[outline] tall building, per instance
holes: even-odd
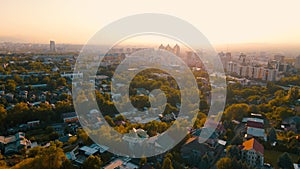
[[[159,47],[159,49],[165,49],[165,47],[161,44]]]
[[[254,66],[253,74],[253,78],[257,79],[261,79],[262,78],[262,74],[263,68],[258,66],[256,66],[255,68]]]
[[[166,50],[173,53],[178,56],[180,56],[180,48],[178,44],[177,44],[172,48],[168,43],[166,47],[165,47],[161,44],[159,47],[160,50]]]
[[[173,53],[177,55],[178,57],[180,54],[180,49],[179,45],[176,44],[173,48]]]
[[[239,59],[242,64],[246,64],[246,59],[247,59],[245,54],[243,53],[241,53],[239,57]]]
[[[170,51],[168,52],[173,52],[173,50],[170,46],[169,43],[165,48],[165,50]]]
[[[295,67],[298,69],[300,69],[300,54],[297,58],[296,56]]]
[[[276,70],[274,69],[268,69],[267,80],[268,81],[275,81],[276,75]]]
[[[55,41],[50,41],[50,50],[51,52],[55,52],[56,50],[55,45]]]

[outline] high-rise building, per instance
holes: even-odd
[[[277,70],[273,69],[268,69],[268,72],[267,81],[275,81],[276,80]]]
[[[168,52],[173,52],[173,50],[170,46],[169,43],[165,48],[165,50],[170,51]]]
[[[297,58],[296,56],[295,67],[298,69],[300,69],[300,54]]]
[[[262,78],[263,68],[258,66],[255,66],[253,72],[253,78],[257,79],[261,79]]]
[[[246,64],[246,55],[243,53],[241,53],[239,57],[239,59],[242,64]]]
[[[50,50],[51,52],[55,52],[56,50],[55,45],[55,41],[50,41]]]
[[[176,44],[173,48],[173,53],[177,55],[178,57],[180,54],[180,49],[179,45]]]
[[[168,43],[166,47],[165,47],[161,44],[159,47],[160,50],[166,50],[173,53],[178,56],[180,56],[180,48],[178,44],[177,44],[172,48]]]
[[[161,44],[159,47],[159,49],[165,49],[165,47]]]

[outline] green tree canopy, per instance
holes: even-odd
[[[67,160],[62,148],[59,147],[56,143],[52,142],[51,142],[49,147],[43,148],[32,154],[30,155],[34,155],[35,153],[35,157],[29,158],[14,166],[12,169],[39,169],[43,168],[52,169],[57,169],[61,168],[64,161]]]
[[[82,168],[85,169],[100,169],[100,168],[102,164],[102,163],[101,159],[97,156],[94,156],[92,155],[88,157],[84,162]]]
[[[171,159],[169,157],[165,157],[164,161],[163,162],[162,169],[174,169],[174,167],[173,167]]]
[[[247,104],[241,103],[243,104],[233,104],[227,108],[226,109],[224,113],[224,118],[228,120],[242,120],[242,118],[248,115],[249,107]]]
[[[217,163],[217,169],[232,169],[232,160],[230,158],[226,157],[225,158],[221,158]]]
[[[278,166],[282,168],[283,169],[293,169],[294,167],[293,168],[293,163],[291,158],[288,153],[284,152],[286,153],[283,153],[283,154],[279,156],[278,161]]]

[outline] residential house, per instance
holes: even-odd
[[[139,167],[139,166],[129,161],[132,159],[128,158],[124,157],[125,158],[118,158],[114,160],[107,165],[102,168],[107,169],[138,169]]]
[[[24,90],[19,92],[19,97],[25,99],[27,99],[28,95],[28,91]]]
[[[245,141],[240,148],[241,148],[241,153],[243,161],[244,161],[253,166],[263,166],[264,162],[264,149],[263,145],[258,142],[255,138],[252,138],[252,139]]]
[[[74,112],[69,112],[71,113],[66,113],[62,114],[63,120],[65,123],[79,122],[77,121],[79,120],[77,114]]]
[[[295,116],[291,117],[284,119],[281,125],[282,128],[286,131],[292,131],[296,133],[297,133],[298,130],[299,132],[300,127],[299,129],[300,123],[300,117],[298,116]],[[298,129],[297,127],[298,125]]]
[[[0,136],[0,148],[4,154],[11,154],[18,153],[20,150],[25,149],[30,146],[31,142],[25,138],[25,133],[19,132],[14,135],[6,137],[4,136]]]
[[[14,99],[14,94],[10,93],[7,93],[4,97],[8,102],[12,102]]]
[[[264,125],[264,121],[262,119],[256,118],[246,118],[246,131],[245,138],[248,139],[254,137],[261,138],[265,140],[266,142],[267,138],[265,132]],[[245,120],[244,118],[243,123]]]
[[[36,120],[34,121],[28,121],[27,124],[28,127],[35,127],[40,125],[40,120]]]
[[[93,144],[89,146],[84,146],[79,148],[78,151],[78,153],[75,153],[75,151],[73,151],[68,154],[70,154],[69,156],[71,160],[75,160],[75,162],[81,165],[83,164],[83,163],[86,159],[87,158],[92,155],[96,155],[106,153],[109,148],[109,147],[102,145],[97,144]]]
[[[215,149],[208,144],[199,142],[199,137],[195,136],[186,141],[184,145],[182,146],[180,151],[181,155],[181,157],[192,165],[196,165],[201,157],[206,154],[211,155],[213,155],[214,152],[212,151]]]

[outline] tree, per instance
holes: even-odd
[[[268,140],[272,143],[276,141],[277,141],[277,136],[276,132],[274,128],[271,128],[271,129],[268,134]]]
[[[23,84],[23,79],[18,75],[14,75],[13,78],[15,81],[16,82],[19,84]]]
[[[27,103],[21,102],[19,103],[17,103],[13,108],[9,110],[7,114],[7,118],[6,122],[10,122],[10,125],[15,125],[24,123],[29,120],[30,116],[32,116],[32,115],[29,108]]]
[[[101,159],[97,156],[94,156],[92,155],[88,157],[84,162],[82,168],[85,169],[100,169],[100,168],[102,164],[102,163]]]
[[[259,109],[258,106],[254,105],[252,105],[249,107],[249,111],[252,113],[259,113]]]
[[[42,149],[42,147],[40,146],[36,146],[38,147],[31,148],[28,152],[28,156],[29,158],[33,158],[39,154],[41,153]]]
[[[249,106],[246,104],[233,104],[227,108],[224,113],[225,119],[230,120],[242,120],[242,118],[248,114]]]
[[[198,165],[199,168],[204,168],[205,169],[209,168],[209,158],[207,154],[206,154],[202,156],[200,160],[200,163]]]
[[[62,164],[61,168],[59,169],[75,169],[75,168],[71,162],[71,161],[67,159],[68,160],[65,160]]]
[[[88,134],[82,129],[78,129],[77,133],[79,137],[83,142],[84,144],[88,144],[90,142]]]
[[[55,140],[59,138],[59,134],[57,132],[53,132],[49,134],[49,139],[51,140]]]
[[[288,100],[292,102],[299,98],[300,92],[299,94],[299,89],[297,87],[293,87],[289,89],[288,96]]]
[[[46,168],[49,169],[57,169],[61,168],[64,161],[67,160],[62,148],[58,147],[56,143],[52,142],[50,142],[50,146],[46,148],[42,148],[39,152],[38,151],[34,158],[28,158],[15,166],[14,165],[14,169],[29,169],[27,168],[34,169]]]
[[[47,87],[52,90],[56,88],[57,86],[57,85],[56,81],[52,80],[51,80],[47,83]]]
[[[67,84],[67,82],[65,78],[61,77],[62,78],[58,78],[57,81],[57,85],[60,86],[66,86]]]
[[[2,121],[6,118],[7,114],[6,110],[2,104],[0,106],[0,123],[3,124],[5,123]]]
[[[104,117],[107,123],[111,126],[115,126],[115,124],[113,120],[110,116],[107,115]]]
[[[235,145],[231,145],[226,148],[227,149],[227,153],[228,157],[232,158],[236,158],[234,159],[238,160],[240,159],[240,152],[239,148]]]
[[[173,167],[171,159],[169,157],[165,157],[164,161],[163,162],[162,169],[174,169],[174,167]]]
[[[224,157],[226,158],[221,158],[217,163],[217,169],[232,169],[232,160],[230,158]]]
[[[6,162],[4,161],[4,157],[1,153],[0,151],[0,168],[6,166]]]
[[[54,142],[50,142],[51,146],[47,148],[46,148],[40,153],[36,159],[39,164],[40,168],[56,169],[61,167],[64,160],[66,160],[66,157],[62,149],[63,148],[57,147],[57,146]]]
[[[47,84],[50,83],[51,79],[47,76],[43,78],[42,81],[43,84]]]
[[[235,134],[231,129],[227,129],[225,135],[227,140],[230,140],[234,138]]]
[[[125,117],[121,114],[119,115],[117,115],[116,118],[117,121],[125,121]]]
[[[6,90],[10,91],[11,92],[15,91],[16,87],[16,82],[13,80],[9,79],[9,81],[8,79],[5,85]]]
[[[276,85],[272,82],[267,82],[267,89],[270,94],[272,94],[281,89],[280,87]]]
[[[147,162],[147,158],[146,157],[142,157],[140,160],[140,164],[139,162],[140,167],[144,166]]]
[[[292,110],[286,107],[277,107],[275,111],[275,114],[278,115],[283,119],[293,116],[294,114]]]
[[[293,169],[294,167],[293,168],[293,163],[291,159],[291,158],[288,153],[284,152],[286,153],[283,153],[283,154],[279,156],[278,161],[278,166],[282,168],[283,169]]]

